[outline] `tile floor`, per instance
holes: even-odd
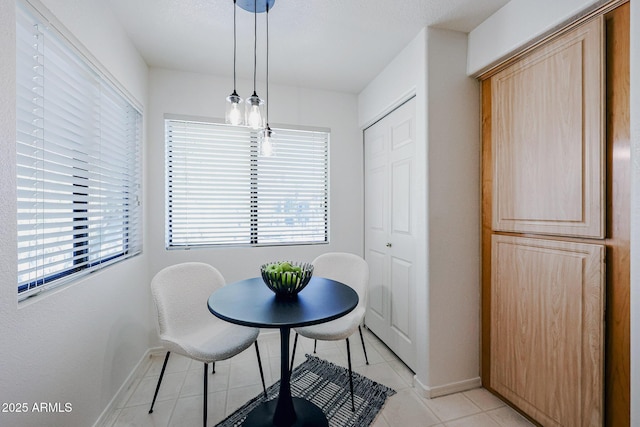
[[[372,426],[377,427],[410,427],[414,426],[463,427],[504,427],[533,426],[529,422],[489,392],[481,388],[428,400],[420,396],[411,385],[413,374],[377,337],[363,329],[370,365],[366,365],[360,341],[356,334],[351,340],[352,364],[355,371],[396,390],[397,394],[388,399]],[[172,353],[152,415],[148,412],[164,357],[160,355],[153,357],[143,377],[136,379],[125,395],[105,422],[104,427],[141,426],[161,426],[198,427],[202,425],[202,364]],[[208,415],[208,425],[213,426],[262,391],[254,347],[252,347],[231,359],[216,363],[216,373],[209,376]],[[263,333],[258,340],[267,386],[279,380],[280,352],[279,334],[275,333]],[[318,341],[317,356],[342,366],[347,366],[345,342],[324,342]],[[296,365],[304,361],[304,353],[313,353],[313,341],[300,337],[296,354]]]

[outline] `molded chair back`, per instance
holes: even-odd
[[[293,366],[298,336],[302,335],[308,338],[314,339],[314,354],[316,350],[315,343],[319,340],[346,340],[352,410],[355,412],[355,402],[353,390],[353,384],[349,336],[358,330],[361,340],[366,363],[368,363],[365,344],[360,325],[365,315],[367,302],[369,275],[368,263],[361,257],[355,254],[339,252],[332,252],[318,256],[312,263],[314,267],[314,276],[323,277],[337,281],[349,286],[357,292],[359,299],[358,304],[354,310],[344,316],[328,322],[294,329],[296,330],[290,369],[293,370]]]
[[[182,337],[191,334],[195,325],[206,325],[218,320],[209,311],[207,307],[207,301],[210,295],[217,289],[225,285],[225,280],[221,273],[215,268],[209,264],[196,262],[188,262],[167,267],[156,274],[151,283],[152,294],[156,305],[158,317],[158,329],[160,337],[163,341],[181,341]]]
[[[320,277],[324,277],[341,282],[353,288],[358,294],[359,300],[358,307],[366,307],[367,296],[368,294],[369,270],[367,262],[359,256],[354,254],[341,252],[331,252],[319,256],[312,261],[314,268],[314,275]]]
[[[207,369],[208,363],[213,363],[212,371],[215,372],[215,362],[234,356],[254,344],[264,393],[266,399],[266,386],[257,341],[259,329],[232,324],[214,316],[207,307],[207,302],[212,293],[225,284],[224,278],[218,270],[209,264],[197,262],[186,262],[164,268],[154,276],[151,282],[151,289],[156,308],[158,319],[157,326],[161,342],[167,351],[149,412],[152,413],[171,351],[204,363],[203,368],[204,401],[203,406],[203,426],[207,427],[207,402],[208,388]]]

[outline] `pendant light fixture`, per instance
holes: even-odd
[[[236,87],[236,58],[237,54],[236,37],[236,0],[233,0],[234,8],[234,13],[233,24],[234,30],[233,41],[234,39],[233,49],[234,53],[233,58],[233,74],[234,88],[232,94],[226,98],[226,102],[225,123],[233,125],[242,125],[244,124],[243,99],[237,94]]]
[[[260,144],[260,154],[263,156],[273,156],[273,132],[270,127],[269,122],[269,101],[270,103],[269,94],[269,3],[266,6],[266,126],[261,133]]]
[[[246,114],[245,119],[248,126],[254,129],[261,129],[264,125],[263,111],[264,107],[264,101],[257,95],[256,88],[257,57],[257,0],[254,0],[254,71],[253,78],[254,90],[252,95],[247,100],[245,105],[246,111],[245,109]]]

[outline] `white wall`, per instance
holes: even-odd
[[[481,190],[480,156],[481,152],[479,83],[466,75],[467,34],[430,28],[427,36],[428,98],[428,225],[429,338],[429,351],[430,369],[428,386],[432,389],[431,395],[443,394],[452,389],[479,386],[481,258],[480,196]]]
[[[330,149],[330,245],[283,246],[279,247],[166,250],[164,227],[164,113],[224,119],[224,100],[232,90],[232,81],[207,75],[159,69],[150,69],[149,133],[147,204],[147,222],[149,238],[150,272],[154,274],[167,265],[190,260],[207,262],[217,267],[228,282],[259,275],[259,267],[262,263],[279,259],[290,259],[310,262],[319,254],[329,251],[343,251],[362,254],[362,155],[361,138],[357,125],[357,104],[356,95],[284,86],[270,85],[270,122],[274,127],[278,124],[329,128],[331,132]],[[253,91],[248,82],[238,82],[238,93],[245,97]],[[258,93],[264,95],[264,86],[259,82]]]
[[[576,15],[580,15],[603,2],[591,0],[565,0],[558,2],[551,0],[513,0],[471,32],[469,36],[468,73],[475,74],[492,65],[493,62],[541,35],[547,29],[553,28]],[[631,425],[640,425],[640,308],[640,258],[637,254],[640,250],[640,3],[631,0],[631,26],[630,30],[631,48],[630,90],[631,94],[630,110],[632,180],[631,185],[631,384]]]
[[[417,110],[418,138],[424,140],[425,136],[426,123],[424,119],[426,115],[426,30],[423,29],[383,70],[358,96],[358,124],[362,130],[379,119],[413,95],[417,95]]]
[[[428,285],[426,277],[428,269],[427,254],[427,166],[427,77],[426,53],[427,49],[427,30],[423,29],[383,70],[358,96],[358,121],[361,131],[381,118],[413,95],[416,100],[416,147],[417,185],[421,190],[420,200],[412,200],[418,207],[418,211],[424,214],[424,220],[419,221],[416,235],[421,237],[417,239],[415,273],[416,281],[415,306],[417,321],[415,326],[416,340],[416,380],[422,384],[429,384],[429,351],[428,308],[429,302]]]
[[[71,403],[73,412],[58,414],[14,414],[0,413],[0,426],[89,426],[94,423],[148,348],[149,311],[147,266],[143,255],[107,268],[60,290],[17,306],[15,157],[16,120],[15,99],[15,0],[0,0],[0,43],[2,55],[0,64],[0,201],[0,312],[0,402],[25,402],[31,405],[36,402]],[[146,66],[128,41],[108,6],[99,0],[51,1],[45,1],[49,8],[98,59],[143,105],[146,98]]]
[[[466,75],[467,34],[430,28],[422,31],[359,95],[359,125],[364,128],[391,110],[410,94],[415,94],[417,102],[416,138],[418,142],[416,153],[419,179],[417,184],[423,188],[423,199],[415,201],[425,214],[419,232],[424,236],[418,247],[416,295],[416,312],[418,316],[416,328],[417,359],[416,384],[432,397],[479,385],[480,225],[480,156],[478,84]]]
[[[477,75],[499,60],[506,57],[528,43],[549,32],[588,9],[606,1],[606,0],[512,0],[469,33],[469,42],[467,71],[469,75]]]

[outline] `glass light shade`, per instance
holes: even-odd
[[[243,109],[243,100],[235,92],[226,98],[226,104],[225,123],[233,125],[243,125],[245,116]]]
[[[260,133],[259,143],[260,155],[262,156],[269,157],[274,155],[274,133],[271,129],[267,123],[267,127]]]
[[[247,98],[245,106],[245,121],[246,125],[254,129],[259,129],[264,127],[264,101],[258,97],[255,91],[251,97]]]

